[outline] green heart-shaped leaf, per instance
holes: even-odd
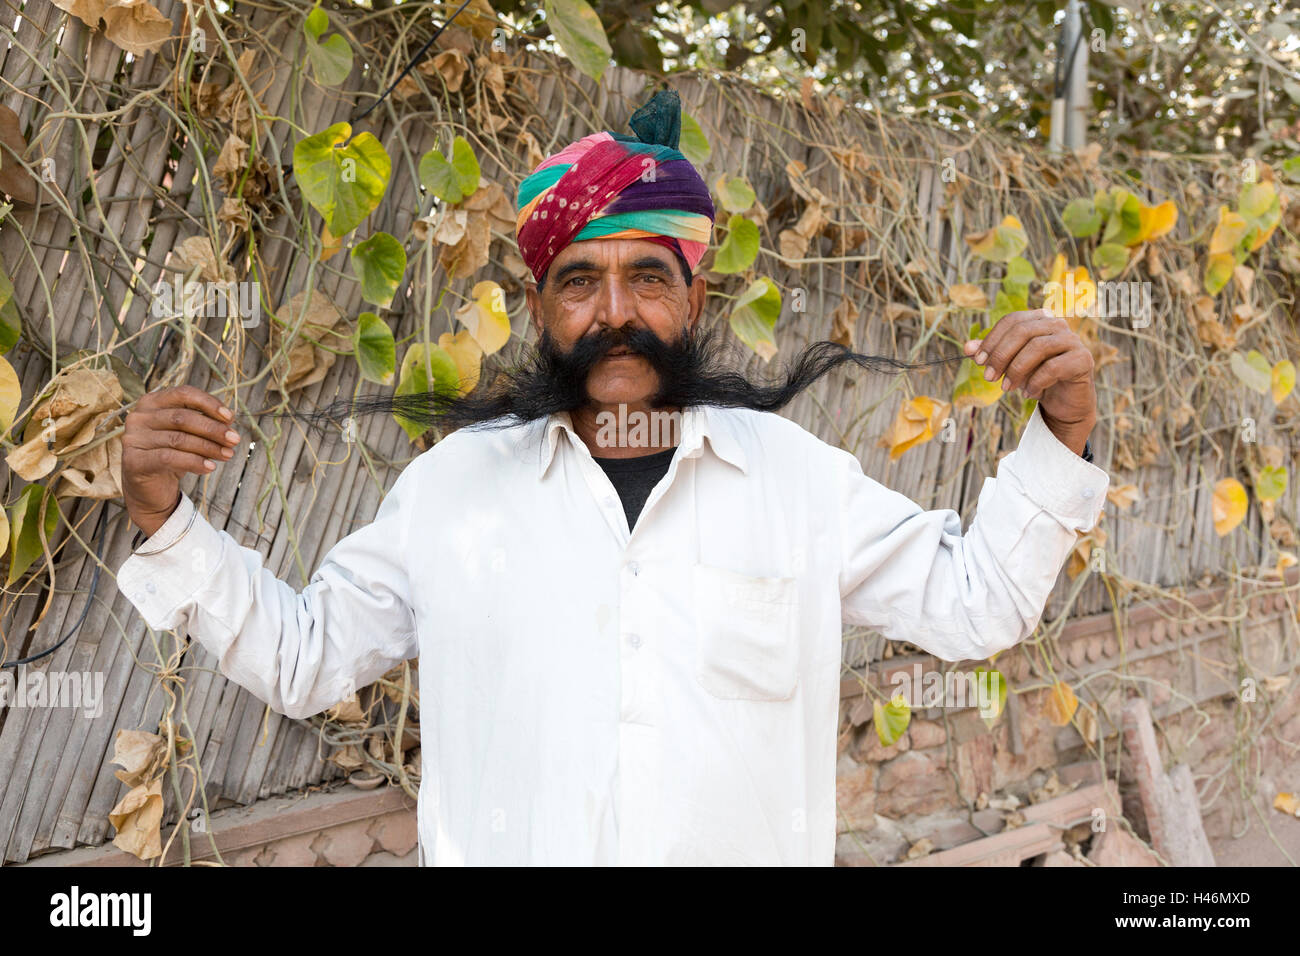
[[[449,159],[436,149],[431,150],[421,158],[418,169],[420,181],[430,192],[449,203],[458,203],[478,189],[481,173],[480,165],[470,143],[460,135],[453,140],[452,155]]]
[[[362,378],[385,386],[391,384],[395,373],[395,343],[392,331],[382,319],[370,312],[362,312],[359,317],[358,324],[353,337],[354,352]]]
[[[330,233],[339,239],[357,227],[381,201],[391,174],[391,160],[379,141],[370,132],[362,132],[345,145],[351,135],[350,123],[340,122],[319,133],[299,141],[294,148],[294,176],[305,199],[321,214]]]
[[[1097,246],[1093,253],[1092,260],[1098,271],[1098,277],[1103,280],[1109,280],[1121,274],[1128,263],[1129,253],[1126,247],[1118,243],[1105,242]]]
[[[334,34],[323,42],[319,39],[329,27],[329,17],[318,5],[307,16],[304,26],[307,55],[317,79],[323,85],[336,86],[342,83],[351,72],[353,60],[351,48],[342,35]]]
[[[777,351],[773,331],[781,310],[781,297],[779,289],[770,278],[762,277],[752,283],[736,301],[730,316],[730,325],[737,337],[767,362]]]
[[[389,307],[406,268],[407,256],[401,243],[392,236],[383,232],[377,232],[353,248],[350,255],[353,268],[361,280],[362,295],[365,300],[384,308]]]
[[[1265,357],[1258,350],[1251,350],[1245,357],[1236,351],[1230,355],[1230,367],[1239,380],[1250,389],[1262,393],[1270,392],[1272,384],[1272,368]]]
[[[1255,482],[1255,490],[1258,498],[1262,501],[1278,500],[1286,490],[1288,477],[1287,470],[1284,466],[1266,466],[1257,474]]]
[[[599,82],[611,58],[612,50],[599,16],[586,0],[544,0],[545,17],[553,36],[563,52],[582,73]]]
[[[458,393],[460,376],[458,368],[452,356],[439,346],[416,343],[409,347],[402,361],[399,377],[399,383],[395,391],[398,396],[432,391],[437,396],[453,396]],[[394,417],[412,441],[418,438],[427,429],[394,412]]]
[[[1076,198],[1067,204],[1062,214],[1063,222],[1072,236],[1079,238],[1089,237],[1096,234],[1102,225],[1102,215],[1092,200],[1085,198]]]
[[[751,208],[756,200],[756,193],[743,178],[724,175],[717,181],[717,190],[723,208],[732,213],[742,213]]]
[[[681,128],[678,149],[693,165],[699,167],[707,160],[711,153],[711,146],[698,122],[684,111],[681,115]]]
[[[731,215],[728,224],[728,235],[715,256],[712,268],[715,272],[727,274],[742,272],[753,264],[759,251],[760,237],[758,228],[754,223],[740,215]]]

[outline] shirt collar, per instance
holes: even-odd
[[[747,474],[747,458],[735,431],[733,418],[726,410],[707,406],[692,406],[683,410],[680,442],[681,458],[700,457],[706,440],[715,455]],[[539,478],[544,477],[555,455],[555,450],[563,433],[571,443],[582,444],[573,426],[571,414],[566,411],[552,414],[540,422],[541,437],[539,455]]]

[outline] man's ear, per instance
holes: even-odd
[[[688,294],[688,311],[687,324],[688,328],[694,329],[702,313],[707,296],[707,282],[702,275],[695,275],[693,279]]]
[[[544,328],[542,320],[541,295],[538,291],[535,281],[529,280],[526,285],[526,300],[532,323],[539,338]]]

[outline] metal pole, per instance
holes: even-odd
[[[1081,0],[1069,0],[1066,12],[1067,31],[1072,37],[1068,50],[1065,107],[1065,145],[1067,149],[1076,150],[1086,145],[1088,128],[1088,118],[1091,105],[1087,80],[1089,51],[1087,40],[1083,33]]]

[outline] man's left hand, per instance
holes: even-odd
[[[1085,443],[1096,422],[1096,397],[1093,379],[1094,361],[1088,348],[1065,320],[1045,309],[1009,312],[999,319],[984,339],[967,341],[964,352],[985,369],[986,379],[995,380],[1002,375],[1004,389],[1018,388],[1027,398],[1036,398],[1044,421],[1059,440],[1078,454],[1082,454]]]

